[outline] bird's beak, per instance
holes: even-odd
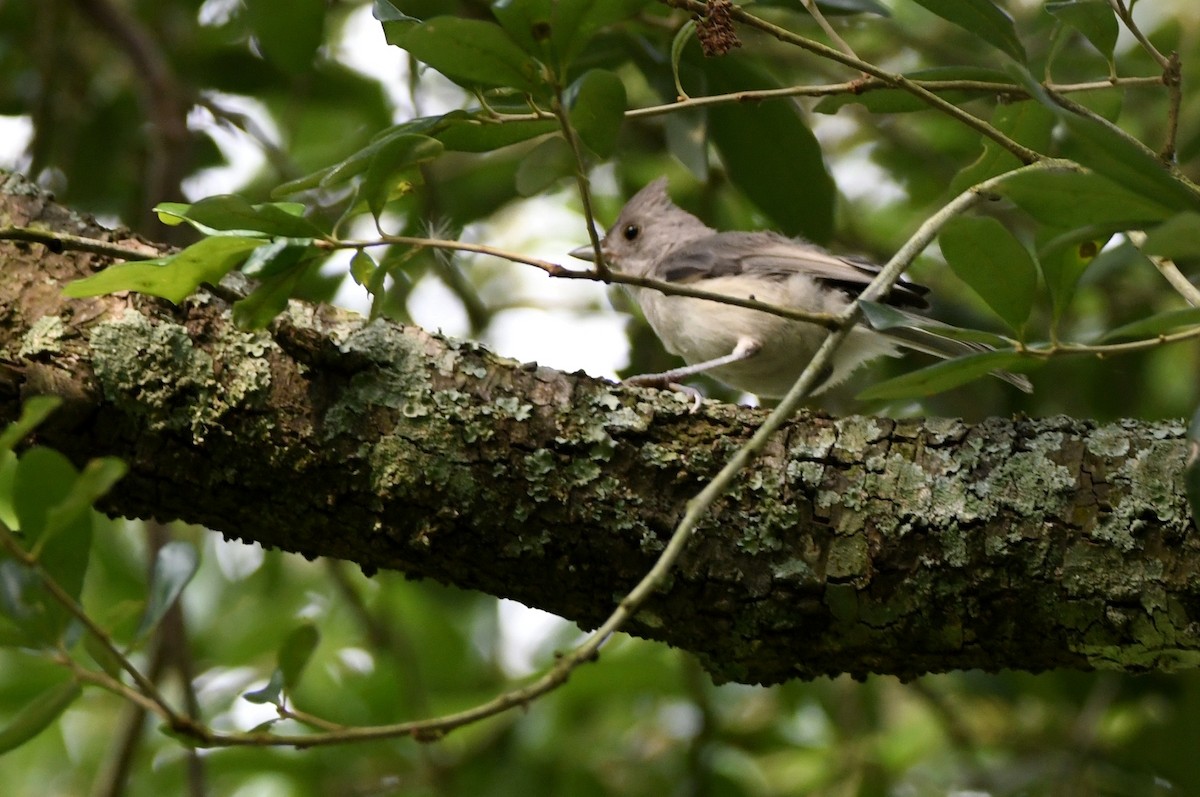
[[[587,244],[571,250],[568,254],[572,257],[591,262],[595,262],[595,252],[591,244]]]

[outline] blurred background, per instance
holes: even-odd
[[[115,698],[93,689],[38,739],[0,758],[0,795],[181,794],[203,782],[207,793],[245,795],[1200,795],[1200,677],[1190,672],[1134,678],[1112,673],[947,673],[904,684],[887,677],[823,680],[769,688],[713,684],[686,653],[622,637],[560,690],[532,706],[423,745],[403,740],[306,751],[251,749],[204,751],[198,761]],[[162,242],[187,243],[187,229],[158,224],[153,205],[233,192],[265,202],[274,186],[337,162],[388,125],[475,104],[461,88],[386,43],[369,1],[283,0],[0,0],[0,167],[27,173],[68,205]],[[202,548],[202,569],[184,596],[174,675],[186,673],[201,708],[217,727],[249,729],[275,715],[239,696],[266,683],[287,630],[307,621],[320,629],[321,641],[296,701],[306,711],[347,724],[396,722],[468,707],[544,667],[581,632],[567,621],[506,601],[383,573],[367,578],[344,562],[315,562],[228,542],[200,528],[171,528]],[[490,258],[381,251],[378,259],[403,259],[387,285],[386,316],[476,341],[512,358],[610,378],[674,365],[621,293]],[[979,136],[936,112],[872,114],[862,107],[804,101],[805,119],[817,137],[837,190],[824,245],[884,261],[942,203],[956,174],[980,155]],[[574,182],[552,168],[537,173],[534,142],[489,153],[448,155],[428,165],[416,192],[390,205],[384,224],[399,232],[460,238],[571,265],[564,252],[588,240]],[[1188,344],[1110,360],[1057,359],[1035,373],[1032,397],[988,378],[925,401],[869,404],[853,399],[857,388],[922,364],[916,358],[878,363],[820,406],[829,412],[964,416],[1067,414],[1097,420],[1190,416],[1198,402],[1197,347]],[[606,226],[631,192],[660,174],[670,175],[675,200],[723,230],[770,227],[774,218],[739,192],[720,157],[687,143],[695,122],[687,113],[627,118],[616,155],[591,173],[599,223]],[[995,68],[995,58],[967,34],[905,0],[821,5],[862,58],[897,72],[954,64]],[[1118,240],[1089,269],[1059,331],[1064,339],[1085,340],[1098,331],[1183,304],[1152,267]],[[673,101],[667,53],[685,17],[653,2],[616,35],[598,38],[591,58],[638,66],[623,72],[630,109]],[[100,520],[84,603],[114,625],[135,617],[155,539],[138,523]],[[1106,79],[1109,64],[1080,40],[1060,36],[1040,1],[1006,4],[1031,55],[1059,83]],[[1184,87],[1197,79],[1200,21],[1189,0],[1137,5],[1139,21],[1161,50],[1184,53]],[[984,303],[948,271],[934,247],[911,275],[941,296],[932,314],[963,326],[1000,329]],[[1166,125],[1166,94],[1152,87],[1084,96],[1144,141],[1159,143]],[[850,81],[848,70],[746,33],[744,51],[767,62],[783,85]],[[58,674],[57,667],[15,649],[0,649],[0,720],[10,717]],[[366,310],[371,300],[347,275],[348,254],[315,267],[301,286],[304,297]],[[1194,180],[1200,144],[1200,103],[1184,103],[1178,159]],[[487,3],[429,1],[395,4],[421,19],[439,12],[490,19]],[[1116,50],[1120,75],[1155,75],[1154,63],[1123,33]],[[763,11],[808,36],[823,36],[795,3],[778,2]],[[782,179],[770,188],[784,204],[811,187]],[[345,197],[329,196],[312,211],[332,224]],[[1045,301],[1029,325],[1036,340],[1051,311]],[[750,402],[709,383],[709,395]],[[656,63],[663,81],[646,80]]]

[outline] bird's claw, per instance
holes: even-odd
[[[700,409],[704,397],[702,393],[694,387],[673,381],[661,374],[647,374],[630,377],[621,382],[625,385],[662,389],[669,389],[686,395],[690,405],[688,413],[693,414]]]

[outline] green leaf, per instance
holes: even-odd
[[[399,45],[419,60],[434,68],[455,82],[468,88],[478,86],[505,87],[532,94],[544,94],[546,89],[537,64],[497,25],[480,20],[443,16],[411,27],[399,37]]]
[[[1111,236],[1107,227],[1092,226],[1061,232],[1048,228],[1044,228],[1055,234],[1037,247],[1044,279],[1053,302],[1053,316],[1056,322],[1069,305],[1075,293],[1079,280],[1088,267],[1096,260]]]
[[[898,327],[926,330],[949,339],[982,344],[995,349],[1010,347],[1014,341],[992,332],[949,325],[934,319],[903,312],[890,305],[867,301],[859,301],[867,322],[874,330],[881,331]]]
[[[355,282],[361,286],[366,287],[372,284],[378,268],[376,261],[366,250],[360,249],[353,256],[350,263],[349,271]]]
[[[1036,170],[1013,175],[995,188],[996,193],[1009,199],[1039,221],[1049,226],[1067,230],[1102,224],[1113,231],[1124,229],[1138,229],[1165,220],[1174,214],[1171,209],[1151,199],[1123,188],[1097,173],[1056,172]]]
[[[60,628],[61,612],[45,590],[39,577],[33,570],[12,558],[0,558],[0,613],[10,621],[14,629],[10,642],[14,646],[34,648],[44,646],[49,647],[55,644]]]
[[[533,196],[544,191],[558,180],[573,173],[576,165],[574,156],[568,144],[560,137],[555,137],[546,140],[529,152],[521,161],[516,173],[515,186],[519,196]]]
[[[286,308],[288,302],[305,272],[305,268],[293,268],[273,275],[263,280],[252,293],[234,303],[232,310],[234,322],[237,327],[244,330],[253,330],[265,328],[274,318]]]
[[[1036,101],[1028,100],[1000,105],[996,108],[991,120],[993,126],[1013,140],[1037,152],[1047,152],[1050,147],[1056,117],[1048,108]],[[957,194],[990,178],[1015,169],[1022,165],[1015,155],[990,138],[984,138],[980,157],[957,174],[951,184],[951,194]]]
[[[1174,259],[1200,257],[1200,214],[1193,212],[1186,212],[1174,216],[1153,229],[1147,230],[1147,237],[1141,248],[1145,254]]]
[[[776,228],[789,235],[801,235],[818,242],[827,241],[831,235],[836,197],[834,183],[826,168],[820,146],[794,103],[769,102],[756,104],[718,105],[709,109],[709,131],[733,184],[770,218]],[[779,84],[751,63],[732,56],[716,59],[706,59],[700,64],[712,93],[726,93],[748,89],[778,88]]]
[[[278,653],[278,670],[282,677],[283,689],[293,693],[320,639],[319,631],[310,623],[304,623],[293,630],[284,641]]]
[[[1027,69],[1018,64],[1009,64],[1006,70],[1037,100],[1053,111],[1070,134],[1062,145],[1075,160],[1130,192],[1156,204],[1175,210],[1200,208],[1200,198],[1180,180],[1173,176],[1153,152],[1110,122],[1097,118],[1081,116],[1062,107],[1032,76]]]
[[[1200,308],[1188,308],[1161,313],[1129,323],[1108,331],[1098,341],[1104,343],[1126,340],[1151,338],[1183,328],[1200,324]]]
[[[1111,64],[1119,33],[1117,20],[1111,5],[1105,0],[1072,0],[1068,2],[1046,2],[1045,10],[1067,25],[1076,28]]]
[[[626,104],[626,93],[622,80],[614,73],[606,70],[594,69],[586,72],[567,88],[565,97],[571,124],[584,144],[602,159],[608,158],[615,152],[617,137],[623,121]]]
[[[81,687],[73,679],[48,688],[25,705],[9,724],[0,730],[0,756],[26,743],[52,724],[81,694]]]
[[[940,362],[922,369],[873,385],[860,393],[857,397],[862,400],[905,399],[927,396],[950,389],[998,370],[1011,370],[1027,361],[1013,350],[983,352]]]
[[[378,137],[366,147],[350,156],[328,171],[319,181],[320,186],[326,188],[346,182],[351,178],[369,170],[379,153],[387,151],[393,153],[386,158],[397,161],[406,158],[409,165],[431,160],[443,152],[443,145],[436,140],[427,136],[398,131],[383,137]]]
[[[6,426],[0,434],[0,455],[11,451],[14,447],[18,443],[38,426],[58,407],[62,404],[62,399],[56,396],[34,396],[25,400],[22,405],[21,413],[18,419]]]
[[[57,534],[78,527],[82,518],[87,534],[90,538],[90,511],[94,503],[111,489],[129,470],[123,461],[113,456],[91,460],[71,485],[68,494],[46,513],[45,525],[37,539],[37,546],[44,546]],[[81,540],[77,538],[68,543],[73,546],[80,544]]]
[[[456,110],[442,116],[421,118],[388,128],[375,136],[369,144],[334,165],[275,187],[272,196],[284,196],[315,188],[328,188],[344,183],[368,170],[377,153],[390,146],[394,139],[403,139],[414,148],[409,152],[410,163],[416,164],[438,157],[443,151],[482,152],[490,151],[558,130],[558,122],[553,119],[498,121],[485,112],[470,112]]]
[[[492,11],[504,29],[521,48],[543,62],[553,65],[560,74],[573,62],[597,31],[622,19],[629,17],[648,4],[648,0],[499,0],[492,4]]]
[[[920,5],[933,13],[971,33],[1000,50],[1019,62],[1025,62],[1026,55],[1015,30],[1012,18],[1003,10],[989,0],[914,0]]]
[[[302,238],[277,238],[272,241],[254,250],[243,265],[242,270],[247,276],[256,279],[264,279],[295,269],[307,259],[319,253],[312,245],[312,239]]]
[[[268,684],[261,689],[245,693],[242,698],[249,702],[257,704],[268,704],[280,705],[282,700],[281,695],[284,684],[284,679],[281,670],[276,669],[272,674]]]
[[[380,21],[387,43],[394,46],[398,46],[403,37],[412,26],[421,23],[419,19],[408,15],[401,11],[392,0],[374,0],[372,8],[372,14],[375,19]]]
[[[457,119],[452,121],[436,133],[437,139],[442,142],[447,150],[473,153],[488,152],[550,133],[556,132],[559,128],[558,122],[552,119],[536,120],[521,120],[500,122],[486,119]]]
[[[378,220],[386,204],[392,199],[410,192],[417,178],[412,173],[417,164],[431,160],[443,154],[444,146],[440,141],[421,135],[402,135],[387,140],[375,150],[368,164],[361,188],[360,194],[366,201],[374,217]]]
[[[311,70],[324,35],[325,0],[245,0],[248,22],[260,49],[266,59],[286,71],[293,73],[299,73]]]
[[[136,639],[143,639],[156,627],[179,596],[198,568],[199,560],[195,547],[189,541],[170,541],[160,548],[156,556],[152,573],[146,609],[135,635]]]
[[[1123,187],[1150,200],[1176,210],[1197,209],[1200,205],[1200,199],[1168,171],[1157,157],[1117,131],[1109,124],[1096,119],[1081,117],[1064,111],[1059,116],[1080,150],[1075,156],[1079,162]]]
[[[175,203],[162,203],[154,208],[160,219],[166,220],[172,217],[188,222],[207,234],[217,231],[236,234],[259,233],[269,236],[279,236],[301,238],[317,238],[323,236],[321,230],[302,216],[304,206],[298,203],[270,203],[254,205],[238,195],[215,195],[190,205]]]
[[[673,38],[670,53],[671,64],[677,99],[685,97],[686,93],[682,87],[680,72],[681,58],[686,47],[695,37],[696,23],[695,19],[689,19],[682,25]]]
[[[92,467],[88,479],[83,479],[64,455],[52,449],[36,447],[24,453],[19,459],[14,481],[14,507],[28,550],[35,553],[43,569],[70,597],[78,599],[91,553],[92,521],[89,497],[100,492],[123,473],[124,465],[115,459],[101,460]],[[69,619],[66,609],[47,598],[48,614],[58,620],[47,623],[55,632],[62,631]]]
[[[215,284],[265,241],[261,238],[222,236],[206,238],[174,255],[153,260],[117,264],[91,276],[70,283],[63,289],[63,295],[70,298],[82,298],[130,290],[158,296],[177,304],[193,293],[201,283]]]
[[[124,670],[121,661],[113,650],[101,642],[97,637],[90,633],[85,633],[83,640],[83,646],[90,657],[111,677],[119,680]]]
[[[1028,319],[1037,290],[1038,280],[1037,266],[1026,248],[996,219],[989,217],[959,217],[948,223],[939,235],[940,247],[954,273],[965,282],[1014,330],[1020,330]]]

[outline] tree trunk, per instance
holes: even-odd
[[[711,402],[693,416],[675,396],[501,359],[471,343],[296,302],[264,332],[239,332],[223,299],[203,291],[179,307],[138,294],[65,301],[60,286],[107,264],[101,256],[0,239],[0,423],[12,421],[23,397],[52,393],[66,400],[33,441],[60,449],[78,463],[106,454],[124,458],[131,470],[100,507],[113,515],[197,522],[236,538],[313,556],[332,556],[509,597],[593,626],[652,564],[688,501],[755,429],[762,411]],[[1117,668],[1134,671],[1194,665],[1200,653],[1200,548],[1182,486],[1186,448],[1182,423],[1122,422],[1104,426],[1070,418],[991,420],[974,426],[950,419],[902,420],[802,415],[787,424],[703,523],[667,586],[637,617],[629,631],[695,652],[716,680],[769,683],[824,674],[881,672],[907,677],[958,668]],[[28,185],[0,174],[0,227],[35,227],[112,240],[122,238],[55,205]]]

